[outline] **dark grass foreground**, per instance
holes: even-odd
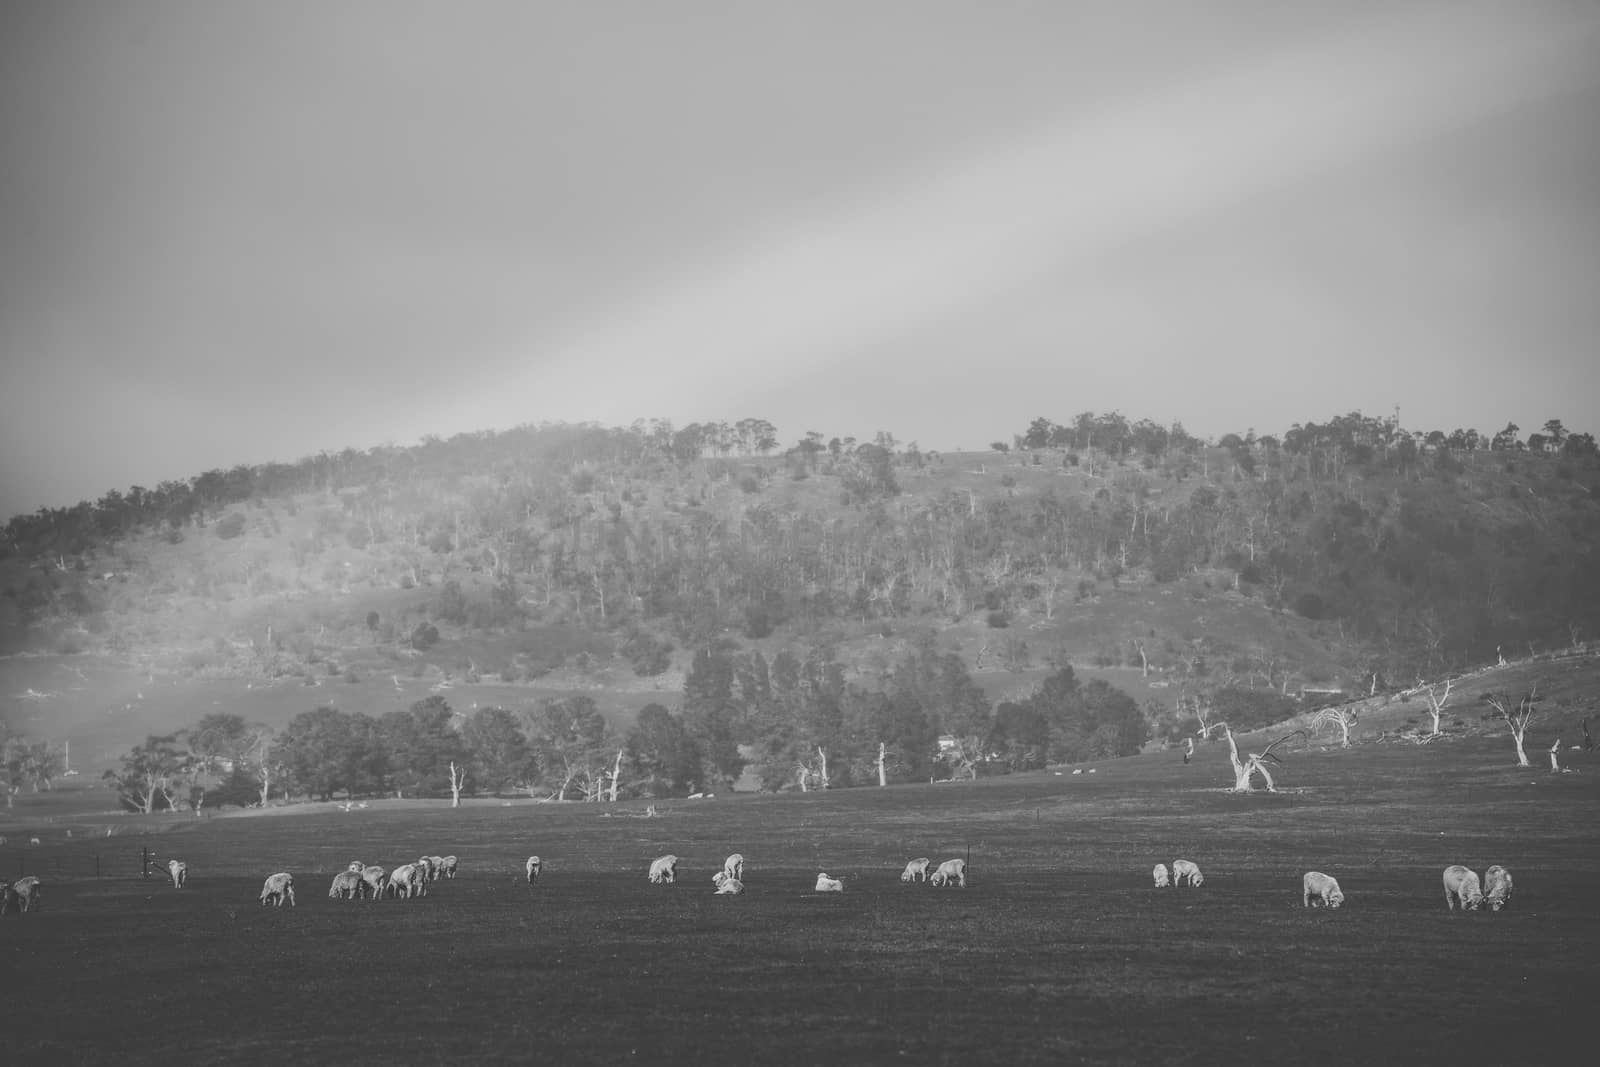
[[[1558,1063],[1591,1041],[1599,1002],[1600,763],[1563,776],[1508,767],[1509,742],[1480,740],[1292,756],[1280,795],[1233,796],[1219,790],[1232,779],[1214,746],[1192,767],[1159,755],[1103,764],[1095,775],[1025,776],[976,783],[666,804],[660,818],[640,819],[644,805],[441,808],[146,823],[170,832],[62,844],[46,864],[98,853],[121,864],[114,877],[47,879],[39,911],[0,919],[0,1059],[27,1064],[334,1062],[791,1063]],[[462,874],[417,902],[341,903],[326,898],[330,877],[353,858],[392,866],[425,852],[458,854]],[[1449,863],[1510,866],[1518,889],[1501,914],[1446,912],[1439,872]],[[941,890],[897,881],[906,858],[965,856],[971,847],[970,887]],[[132,877],[141,843],[190,863],[188,889]],[[1313,867],[1337,876],[1348,899],[1341,911],[1301,908],[1299,876]],[[1204,887],[1153,890],[1150,866],[1182,857],[1201,864]],[[709,876],[731,850],[747,856],[746,894],[714,898]],[[281,868],[296,874],[298,908],[259,908],[261,878]],[[669,850],[684,858],[677,886],[648,885],[647,861]],[[846,880],[842,896],[810,891],[819,869]],[[538,885],[522,883],[521,864],[533,852],[546,864]],[[0,862],[14,878],[15,847]]]

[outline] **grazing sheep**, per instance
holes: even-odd
[[[420,857],[413,865],[419,870],[422,881],[429,881],[433,880],[432,858],[425,855]]]
[[[740,895],[744,890],[742,880],[729,876],[725,876],[718,882],[714,895]]]
[[[908,883],[914,881],[926,881],[928,877],[928,870],[931,860],[925,856],[908,861],[900,877],[902,883]]]
[[[270,903],[275,907],[282,907],[286,899],[291,907],[296,906],[292,875],[286,871],[269,876],[265,881],[259,902],[264,906]]]
[[[1444,870],[1442,878],[1447,909],[1454,911],[1458,902],[1463,910],[1478,910],[1484,900],[1478,877],[1474,872],[1464,866],[1458,864],[1449,866]]]
[[[177,860],[172,860],[167,864],[174,888],[180,889],[184,887],[187,877],[187,866],[185,862]]]
[[[650,864],[648,877],[651,882],[656,884],[667,883],[674,883],[676,879],[676,868],[679,857],[669,854],[657,858]]]
[[[1510,871],[1499,865],[1493,865],[1486,870],[1483,880],[1484,900],[1490,907],[1491,911],[1496,911],[1509,904],[1513,888],[1513,881]]]
[[[38,903],[41,897],[40,880],[37,876],[26,876],[19,879],[9,887],[11,895],[19,912],[25,913]]]
[[[383,895],[388,881],[388,873],[380,866],[366,866],[360,874],[362,884],[361,888],[362,894],[375,901]]]
[[[347,866],[347,870],[360,874],[365,870],[367,865],[362,861],[353,861]]]
[[[1174,886],[1183,885],[1186,878],[1190,887],[1200,887],[1204,881],[1202,873],[1196,864],[1190,861],[1180,859],[1174,861],[1172,865],[1172,881]]]
[[[1168,869],[1165,864],[1157,863],[1152,870],[1155,887],[1169,887],[1171,883],[1169,876]]]
[[[525,866],[526,880],[530,885],[540,876],[542,865],[540,857],[536,855],[528,856]]]
[[[744,857],[739,853],[735,853],[728,856],[725,861],[723,870],[731,879],[742,880],[744,863]]]
[[[395,897],[403,897],[409,899],[426,895],[425,883],[427,879],[426,868],[418,864],[404,864],[389,873],[388,893]]]
[[[942,862],[929,879],[930,884],[937,886],[945,886],[953,883],[965,888],[965,882],[966,860],[957,858]]]
[[[1342,904],[1344,897],[1336,879],[1321,872],[1311,871],[1303,875],[1303,906],[1311,907],[1313,898],[1320,899],[1325,907],[1337,909]]]
[[[352,870],[345,870],[337,873],[333,878],[328,895],[330,899],[342,900],[347,899],[353,900],[359,899],[363,882],[362,875]]]
[[[453,880],[456,876],[458,868],[458,858],[453,855],[443,857],[440,865],[441,873],[446,877]]]
[[[441,856],[430,856],[426,858],[428,862],[428,881],[436,881],[443,875],[444,871],[445,858]]]
[[[815,887],[815,892],[842,892],[844,887],[841,880],[832,878],[825,873],[819,873]]]

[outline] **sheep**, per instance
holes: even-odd
[[[1169,887],[1171,883],[1166,865],[1162,863],[1157,863],[1153,869],[1153,878],[1155,887]]]
[[[675,855],[669,854],[657,858],[650,864],[648,877],[651,883],[657,884],[666,883],[674,883],[676,879],[676,867],[679,860]]]
[[[730,876],[726,876],[726,872],[720,872],[725,875],[718,883],[714,895],[736,895],[740,894],[745,890],[742,881]]]
[[[387,872],[380,866],[368,866],[363,868],[360,876],[362,880],[361,892],[370,899],[375,901],[384,894],[388,879]]]
[[[1483,880],[1484,900],[1490,907],[1491,911],[1497,911],[1509,904],[1513,888],[1513,881],[1510,871],[1499,865],[1493,865],[1486,870]]]
[[[444,873],[445,858],[441,856],[430,856],[426,858],[428,862],[428,881],[437,881]]]
[[[726,858],[723,869],[731,879],[742,880],[744,863],[744,857],[739,853],[733,853]]]
[[[1448,866],[1444,871],[1442,878],[1447,909],[1454,911],[1458,902],[1463,910],[1478,910],[1483,901],[1483,895],[1477,874],[1460,864]]]
[[[532,855],[528,857],[525,866],[525,873],[528,884],[532,884],[540,875],[542,867],[542,863],[540,857],[536,855]]]
[[[449,855],[442,858],[440,866],[442,875],[452,880],[456,877],[458,866],[458,858],[453,855]]]
[[[34,875],[20,878],[9,887],[10,895],[18,911],[24,914],[38,904],[41,898],[40,879]]]
[[[1191,861],[1179,859],[1172,862],[1172,881],[1174,886],[1183,885],[1186,878],[1190,887],[1198,887],[1203,885],[1204,879],[1200,870],[1196,864]]]
[[[185,862],[173,859],[167,864],[174,888],[180,889],[184,887],[187,877],[187,866]]]
[[[1321,872],[1311,871],[1303,875],[1303,907],[1311,907],[1313,898],[1320,899],[1325,907],[1336,909],[1342,904],[1344,897],[1336,879]]]
[[[425,883],[427,879],[426,868],[418,864],[404,864],[389,873],[388,893],[397,898],[402,896],[409,899],[426,895]]]
[[[330,899],[341,900],[348,899],[352,900],[359,899],[362,887],[364,883],[361,875],[352,870],[345,870],[337,873],[333,878],[328,895]]]
[[[819,873],[815,886],[815,892],[842,892],[844,887],[842,880],[832,878],[825,873]]]
[[[420,872],[420,876],[423,881],[433,881],[432,858],[424,854],[413,864]]]
[[[292,875],[287,872],[280,872],[270,876],[265,880],[259,902],[264,906],[270,903],[272,906],[281,908],[286,900],[291,907],[296,906]]]
[[[0,882],[0,916],[4,916],[19,905],[19,898],[9,883]]]
[[[931,860],[925,856],[908,861],[899,879],[904,883],[915,881],[926,881],[928,877],[928,870]]]
[[[929,880],[930,884],[937,886],[944,886],[953,883],[965,888],[965,879],[966,863],[964,859],[956,858],[945,861],[939,865]]]

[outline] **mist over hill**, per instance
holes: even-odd
[[[1230,434],[1212,443],[1155,422],[1087,412],[1061,424],[1043,416],[983,453],[938,454],[879,432],[871,442],[810,432],[785,448],[770,422],[528,426],[201,474],[11,519],[0,547],[0,640],[5,651],[105,656],[183,677],[294,681],[550,684],[578,690],[656,692],[687,722],[700,715],[700,760],[737,779],[758,736],[771,744],[770,783],[792,778],[797,753],[834,746],[833,779],[871,776],[880,736],[898,736],[901,773],[922,776],[936,734],[982,737],[1026,765],[1072,752],[1118,754],[1181,731],[1182,699],[1228,693],[1284,702],[1308,689],[1370,692],[1509,656],[1584,642],[1600,622],[1600,465],[1593,438],[1549,422],[1539,434],[1415,431],[1357,413],[1294,426],[1280,437]],[[1072,730],[1051,725],[1050,701],[1074,706]],[[699,766],[676,777],[707,782]]]

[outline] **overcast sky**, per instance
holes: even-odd
[[[1183,422],[1193,433],[1268,432],[1358,409],[1420,429],[1535,427],[1552,417],[1600,434],[1600,10],[1593,0],[1022,2],[673,0],[474,3],[310,0],[20,0],[0,7],[0,517],[221,467],[546,420],[771,420],[787,445],[809,430],[968,449],[1086,409]]]

